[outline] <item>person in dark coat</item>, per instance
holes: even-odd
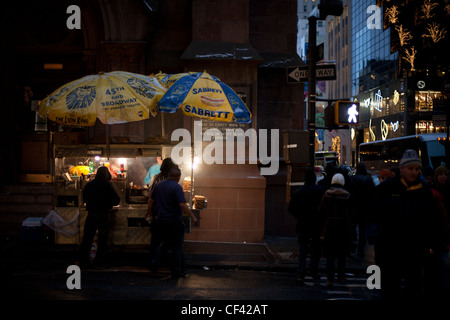
[[[440,251],[442,246],[445,246],[445,227],[442,222],[442,218],[437,208],[431,189],[420,178],[420,171],[423,165],[416,150],[408,149],[404,153],[399,163],[400,174],[381,183],[377,188],[377,207],[375,217],[380,228],[375,243],[375,260],[381,271],[381,287],[382,299],[398,301],[402,299],[415,300],[422,300],[426,298],[425,293],[424,274],[426,262],[435,252]]]
[[[350,217],[351,213],[351,204],[350,193],[344,189],[345,183],[345,179],[342,174],[337,173],[332,177],[331,186],[325,193],[320,204],[319,211],[323,221],[322,226],[321,239],[324,244],[324,251],[326,259],[327,281],[327,286],[332,286],[334,282],[335,266],[335,262],[337,259],[337,270],[338,282],[346,282],[345,275],[346,259],[350,243],[352,239],[352,234]]]
[[[88,262],[90,250],[96,233],[98,230],[98,246],[96,256],[96,262],[103,264],[107,262],[108,246],[108,220],[112,211],[112,207],[120,203],[120,197],[114,185],[110,182],[111,175],[107,167],[103,166],[98,168],[95,178],[87,183],[83,190],[83,200],[86,205],[86,209],[88,212],[84,227],[83,238],[79,248],[79,258],[78,263],[84,265]]]
[[[326,164],[325,171],[325,177],[318,182],[318,186],[319,185],[325,189],[329,189],[331,185],[331,180],[334,174],[338,172],[338,168],[334,163],[330,162]]]
[[[366,241],[366,231],[368,224],[368,219],[371,215],[371,211],[373,207],[374,200],[375,186],[371,177],[367,171],[366,166],[362,161],[356,165],[356,174],[350,177],[356,187],[357,192],[354,205],[354,209],[355,227],[358,226],[357,249],[357,255],[363,258]]]
[[[444,204],[445,207],[447,212],[450,212],[450,185],[448,169],[444,166],[440,166],[436,168],[434,172],[433,187],[436,190],[442,195]]]
[[[306,272],[316,280],[320,278],[317,272],[318,265],[320,261],[321,253],[320,237],[321,227],[320,219],[318,211],[319,205],[325,190],[323,187],[316,185],[316,176],[313,168],[308,168],[306,172],[304,185],[298,189],[293,193],[289,203],[288,211],[295,217],[297,221],[296,230],[299,248],[297,277],[297,281],[304,282]],[[308,271],[306,269],[306,260],[309,247],[311,251],[310,263]]]

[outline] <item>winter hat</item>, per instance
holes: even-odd
[[[422,167],[422,162],[418,155],[418,154],[415,150],[411,149],[409,149],[405,151],[400,161],[399,166],[399,167],[410,166],[418,166]]]
[[[340,173],[337,173],[333,175],[331,182],[332,186],[334,184],[338,184],[342,186],[346,185],[345,184],[345,180],[344,176]]]
[[[387,179],[394,176],[394,174],[391,170],[387,169],[382,169],[379,174],[379,178],[383,179]]]

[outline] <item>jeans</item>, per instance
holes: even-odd
[[[164,253],[165,249],[171,249],[172,253],[170,269],[172,276],[178,276],[183,270],[183,255],[184,233],[185,227],[183,222],[177,222],[161,223],[155,222],[152,228],[152,243],[155,238],[156,243],[151,245],[151,263],[154,265],[158,265],[161,259],[161,255]]]

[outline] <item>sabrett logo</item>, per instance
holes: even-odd
[[[196,107],[195,106],[185,105],[184,107],[184,111],[188,113],[192,113],[201,116],[207,116],[217,118],[222,118],[226,119],[230,113],[231,112],[221,111],[213,111]]]

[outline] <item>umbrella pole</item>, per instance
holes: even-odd
[[[107,160],[111,159],[110,158],[110,151],[109,134],[109,129],[110,129],[108,124],[106,124],[105,130],[106,142],[106,152]]]
[[[193,207],[193,200],[194,182],[194,156],[195,152],[194,145],[195,147],[194,140],[195,139],[190,139],[192,140],[191,145],[191,176],[190,195],[190,208],[192,211]],[[194,132],[194,128],[193,117],[191,120],[191,128],[192,132]],[[194,134],[191,135],[195,136]]]
[[[191,210],[193,209],[192,205],[193,193],[194,175],[194,167],[193,169],[194,163],[194,152],[193,143],[192,145],[192,151],[191,168],[191,178],[190,195],[190,206]]]

